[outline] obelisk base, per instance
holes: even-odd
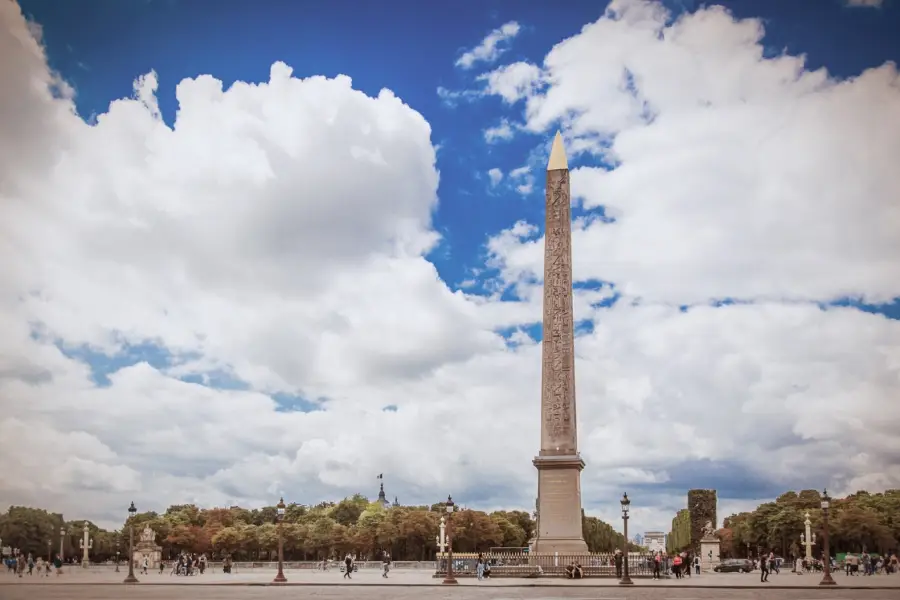
[[[533,549],[537,553],[558,553],[562,555],[581,554],[589,552],[583,536],[581,505],[580,474],[585,465],[580,455],[539,456],[534,458],[533,463],[538,470],[538,529]]]

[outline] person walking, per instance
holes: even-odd
[[[390,569],[390,565],[391,561],[389,553],[388,554],[386,550],[383,555],[383,571],[382,578],[388,578],[388,573]]]
[[[617,580],[622,578],[623,564],[623,556],[621,550],[617,548],[614,554],[614,563],[616,575]]]
[[[348,553],[344,560],[345,565],[345,569],[344,578],[352,579],[351,575],[353,564],[353,559],[350,553]]]
[[[767,582],[769,574],[769,561],[763,557],[760,561],[761,577],[760,582]]]

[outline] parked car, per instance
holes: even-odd
[[[754,569],[752,561],[745,559],[726,559],[714,568],[714,571],[723,573],[734,572],[749,573]]]

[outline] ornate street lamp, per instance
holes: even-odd
[[[64,556],[65,558],[64,549],[64,544],[66,531],[64,526],[60,528],[60,559],[64,564]]]
[[[830,507],[830,499],[827,493],[827,489],[824,489],[820,504],[823,512],[823,559],[824,575],[819,585],[837,585],[831,574],[831,564],[829,542],[828,515]]]
[[[286,507],[282,497],[276,507],[277,511],[276,515],[277,527],[278,549],[278,572],[274,580],[274,583],[286,583],[287,580],[283,572],[283,544],[282,525],[286,510]]]
[[[115,572],[119,572],[120,552],[119,548],[120,544],[120,533],[117,532],[116,537],[116,561]]]
[[[53,561],[52,560],[52,552],[51,548],[52,544],[52,540],[48,540],[47,542],[48,552],[48,563]]]
[[[83,527],[83,539],[78,543],[83,552],[82,565],[83,568],[89,568],[89,550],[92,549],[93,544],[93,540],[90,536],[88,522],[85,520]]]
[[[132,521],[129,527],[129,554],[128,558],[129,564],[129,570],[128,575],[123,583],[130,584],[138,583],[138,579],[135,577],[134,570],[134,542],[133,537],[134,529],[132,516],[133,517],[137,511],[133,501],[132,501],[128,509],[129,517]]]
[[[629,575],[629,564],[628,557],[629,553],[628,544],[628,521],[629,517],[630,501],[626,492],[620,502],[621,503],[623,522],[625,546],[625,551],[623,559],[624,572],[622,578],[619,583],[623,585],[632,585],[633,583]]]
[[[455,506],[450,495],[449,495],[446,503],[447,523],[447,546],[448,550],[447,559],[447,571],[446,576],[442,583],[453,585],[458,584],[458,582],[455,578],[453,572],[452,534],[452,516]]]

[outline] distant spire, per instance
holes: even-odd
[[[547,171],[558,170],[567,170],[568,168],[567,160],[562,135],[558,130],[553,142],[547,167]]]

